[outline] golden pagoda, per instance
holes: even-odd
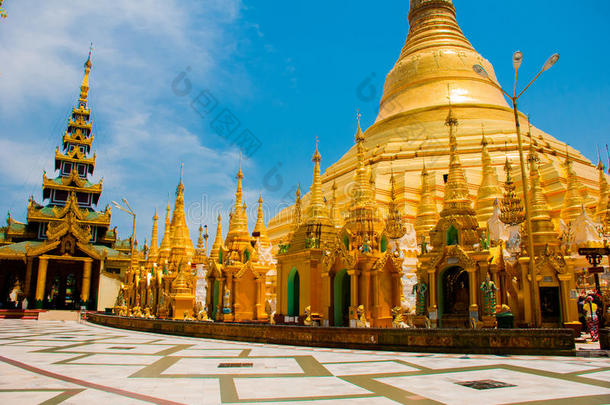
[[[372,327],[389,327],[392,323],[392,308],[400,306],[401,296],[402,257],[398,247],[390,248],[390,240],[397,240],[407,232],[396,201],[395,184],[387,222],[382,218],[373,199],[374,187],[373,175],[364,160],[363,136],[359,121],[355,138],[358,150],[358,167],[354,177],[354,185],[349,213],[345,225],[340,229],[336,228],[323,201],[320,168],[321,157],[317,145],[313,156],[314,170],[309,202],[304,220],[292,231],[288,244],[280,247],[277,268],[278,322],[300,323],[303,318],[302,309],[309,307],[311,316],[327,326],[357,326],[359,311],[361,317],[368,319]]]
[[[455,114],[460,117],[460,128],[457,139],[470,195],[477,196],[480,186],[485,182],[489,183],[489,174],[503,166],[507,156],[514,161],[518,154],[513,110],[507,103],[499,89],[473,71],[472,65],[481,64],[492,79],[496,80],[493,66],[479,54],[465,36],[457,22],[455,5],[449,0],[411,0],[408,37],[397,61],[387,76],[376,122],[363,133],[366,162],[377,173],[376,184],[378,189],[389,190],[390,164],[401,188],[399,200],[404,201],[404,219],[415,226],[419,220],[417,216],[423,198],[431,198],[421,193],[423,176],[419,176],[425,161],[426,169],[441,179],[448,173],[449,164],[448,135],[444,125],[450,104]],[[563,162],[569,153],[572,168],[581,193],[585,191],[595,200],[599,195],[599,185],[595,166],[579,152],[537,128],[531,127],[532,141],[546,162],[541,173],[551,217],[557,226],[568,186],[564,173]],[[322,174],[322,187],[331,191],[333,183],[337,185],[336,200],[337,206],[347,206],[351,199],[349,185],[358,166],[358,146],[354,146],[341,158]],[[271,241],[285,240],[293,226],[286,212],[281,212],[268,223]],[[486,212],[477,215],[480,226],[493,207],[492,193],[498,192],[495,188],[485,200]],[[439,181],[431,194],[436,203],[440,205],[445,186]],[[390,201],[388,193],[379,193],[375,201],[384,209]],[[485,128],[485,146],[481,141],[481,125]],[[521,189],[521,176],[515,178],[517,190]],[[303,197],[305,205],[311,196],[307,195]],[[520,113],[521,122],[525,122],[526,116]],[[295,208],[289,207],[287,213]]]
[[[89,78],[92,66],[90,51],[84,66],[84,74],[77,103],[72,109],[67,128],[62,137],[60,146],[55,151],[55,170],[59,172],[57,177],[51,179],[43,171],[42,182],[42,197],[45,204],[40,204],[30,197],[27,209],[27,223],[17,222],[9,213],[6,227],[0,228],[0,260],[6,260],[0,275],[0,293],[4,300],[17,280],[22,285],[30,307],[58,309],[77,309],[84,305],[94,310],[112,306],[121,274],[129,265],[129,256],[114,249],[116,240],[116,229],[110,229],[111,211],[109,205],[102,211],[96,210],[102,190],[102,180],[95,184],[88,180],[94,171],[96,156],[91,150],[93,141],[91,111],[88,107]]]
[[[243,173],[240,166],[237,175],[237,187],[235,197],[235,205],[230,216],[229,229],[223,244],[219,214],[217,233],[208,262],[207,282],[208,286],[207,303],[209,317],[214,320],[221,321],[267,321],[269,315],[266,311],[267,291],[267,275],[274,267],[274,261],[270,253],[271,244],[267,237],[267,232],[262,215],[262,196],[259,200],[258,217],[254,232],[250,235],[247,225],[246,205],[244,202],[242,185]]]

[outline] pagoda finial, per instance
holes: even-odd
[[[447,181],[445,186],[444,205],[444,210],[458,207],[471,209],[471,203],[466,180],[457,149],[457,141],[455,132],[458,124],[458,120],[453,115],[450,104],[449,113],[445,123],[449,128],[450,152],[449,172],[447,177]]]
[[[152,262],[157,262],[157,257],[159,253],[158,242],[158,217],[156,207],[152,218],[153,220],[150,248],[148,252],[148,262],[152,264]]]
[[[355,137],[355,142],[358,143],[364,141],[364,137],[363,133],[361,129],[361,121],[360,123],[361,117],[362,116],[359,112],[359,109],[357,109],[357,115],[356,113],[357,123],[357,131]]]
[[[301,224],[302,218],[302,202],[301,197],[300,184],[298,184],[297,187],[295,194],[295,199],[294,220],[294,224],[292,224],[296,227]]]
[[[210,258],[217,260],[219,259],[223,241],[222,240],[222,234],[221,215],[219,211],[217,219],[217,229],[215,239],[212,248],[210,252]]]
[[[549,245],[558,245],[559,241],[549,213],[549,208],[541,185],[539,167],[538,161],[532,159],[530,162],[530,187],[532,211],[531,216],[535,252],[532,254],[537,255],[545,249]]]
[[[328,217],[328,213],[326,211],[326,205],[323,198],[322,191],[322,184],[320,170],[320,166],[321,156],[318,149],[318,141],[316,138],[316,148],[313,156],[314,170],[312,184],[311,189],[310,187],[311,195],[310,200],[306,215],[306,219],[309,221],[324,217]]]
[[[418,240],[425,238],[431,229],[433,229],[438,219],[438,213],[435,198],[435,193],[433,187],[433,182],[434,178],[428,172],[424,163],[422,166],[421,177],[421,182],[420,199],[417,208],[417,215],[415,221],[415,229]]]
[[[253,231],[253,235],[258,235],[258,236],[262,242],[267,243],[268,241],[267,230],[264,222],[263,211],[263,203],[262,194],[260,194],[258,199],[257,220]]]
[[[92,42],[91,43],[87,60],[84,64],[85,73],[82,82],[80,89],[81,89],[79,98],[78,103],[79,108],[86,108],[89,88],[89,77],[90,71],[92,67],[91,59],[91,55],[93,48]]]
[[[501,197],[502,193],[500,187],[496,171],[492,164],[491,157],[487,148],[488,143],[485,137],[484,127],[482,123],[482,139],[481,143],[482,147],[482,177],[480,186],[478,190],[477,197],[475,204],[475,210],[477,214],[477,220],[481,226],[485,226],[493,213],[495,200]]]
[[[171,237],[171,251],[170,256],[172,264],[175,266],[181,261],[190,262],[195,253],[189,232],[186,222],[184,195],[184,187],[181,176],[179,184],[177,188],[174,210],[171,221],[171,228],[172,232]]]
[[[572,165],[572,161],[569,152],[568,146],[566,143],[566,157],[565,164],[567,183],[561,213],[561,218],[567,224],[580,215],[580,207],[582,203],[582,198],[579,192],[579,186],[577,177]]]
[[[601,156],[600,149],[599,145],[596,145],[598,158],[598,163],[596,167],[597,169],[602,171],[602,173],[605,169],[605,167],[601,159]]]
[[[609,203],[610,193],[608,184],[604,170],[605,168],[601,160],[600,151],[598,146],[598,166],[597,164],[599,183],[599,198],[597,204],[595,213],[595,217],[596,221],[603,224],[605,220],[610,214],[609,207]]]
[[[360,127],[360,113],[357,114],[358,124],[355,140],[357,149],[357,165],[355,175],[355,181],[356,183],[354,192],[355,204],[362,204],[368,201],[371,195],[370,185],[370,176],[367,176],[367,168],[365,165],[365,157],[364,136]]]

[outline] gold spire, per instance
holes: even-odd
[[[215,239],[212,247],[210,253],[210,258],[214,259],[215,260],[219,259],[223,241],[222,238],[222,234],[221,215],[219,211],[217,219],[217,229]]]
[[[331,189],[332,187],[332,196],[331,205],[330,216],[331,220],[335,226],[339,226],[341,224],[340,221],[338,213],[337,204],[336,193],[337,187],[336,182],[334,179]]]
[[[531,215],[532,231],[534,242],[535,256],[539,256],[546,246],[559,245],[559,240],[549,213],[549,208],[540,182],[539,161],[534,149],[530,157],[530,189],[532,209]]]
[[[599,191],[600,189],[599,199],[596,207],[595,218],[598,223],[603,223],[609,212],[608,210],[609,200],[609,188],[605,173],[604,172],[605,168],[601,160],[601,157],[598,148],[598,164],[597,166],[599,178]]]
[[[450,210],[455,209],[466,209],[473,214],[472,205],[465,176],[457,150],[457,141],[455,131],[459,121],[454,117],[451,105],[450,104],[448,115],[444,124],[449,127],[450,156],[449,171],[445,187],[444,200],[444,207],[441,216],[446,214],[450,215]]]
[[[438,214],[433,186],[433,182],[434,178],[429,174],[424,163],[422,168],[421,177],[421,184],[420,199],[417,208],[417,215],[415,221],[415,229],[418,240],[428,235],[429,231],[433,229],[438,219]]]
[[[355,173],[355,177],[354,204],[357,205],[363,205],[369,203],[371,198],[370,181],[370,177],[367,176],[367,168],[365,165],[365,158],[364,135],[362,132],[360,124],[360,115],[358,112],[357,116],[358,124],[355,139],[357,150],[357,159],[358,161]]]
[[[393,239],[398,239],[405,235],[407,229],[406,225],[402,219],[399,207],[396,201],[397,197],[396,192],[395,179],[394,174],[392,169],[390,178],[391,188],[391,199],[389,204],[388,213],[388,217],[386,222],[386,226],[385,230],[388,236]]]
[[[148,261],[151,263],[157,261],[159,253],[158,242],[158,218],[156,208],[154,214],[152,218],[153,219],[152,232],[150,248],[148,252]]]
[[[257,220],[253,232],[253,236],[258,236],[262,242],[267,242],[269,241],[266,227],[264,222],[263,213],[263,202],[262,195],[259,195],[257,215]]]
[[[581,211],[582,199],[579,194],[578,185],[578,180],[572,166],[572,162],[568,152],[566,156],[565,164],[567,181],[567,188],[564,197],[561,213],[561,219],[567,224],[580,215]]]
[[[243,195],[242,180],[244,177],[241,167],[241,161],[240,166],[236,175],[237,180],[237,184],[235,196],[235,204],[232,216],[230,222],[229,233],[227,236],[227,240],[238,235],[242,236],[247,235],[249,236],[247,226],[247,221],[243,199]]]
[[[160,246],[158,258],[158,265],[164,265],[166,260],[169,260],[171,249],[171,237],[172,233],[171,224],[171,215],[170,217],[171,209],[169,203],[168,204],[166,210],[165,226],[164,233]]]
[[[477,220],[481,226],[486,226],[487,222],[493,213],[495,200],[501,197],[502,193],[499,184],[496,170],[492,165],[492,161],[487,147],[488,143],[485,137],[483,125],[482,128],[482,177],[481,184],[479,188],[475,205],[475,210],[477,214]]]
[[[504,168],[506,175],[506,180],[504,184],[504,189],[505,189],[500,208],[501,212],[500,219],[504,224],[515,225],[522,223],[525,219],[524,207],[521,200],[516,193],[516,187],[513,181],[511,173],[512,173],[512,168],[508,156],[506,156],[506,160]],[[534,155],[530,155],[530,159],[534,159]]]
[[[297,227],[301,224],[302,220],[302,205],[301,196],[300,185],[298,185],[295,193],[296,199],[295,198],[294,215],[294,219],[293,228]]]
[[[171,222],[171,228],[172,232],[171,237],[171,251],[170,255],[171,261],[174,265],[178,265],[179,261],[190,262],[194,255],[194,251],[193,244],[190,237],[188,228],[186,224],[184,200],[184,186],[182,180],[182,172],[183,164],[181,164],[181,170],[180,181],[177,187],[175,204]]]
[[[88,57],[84,65],[85,72],[80,89],[81,89],[79,100],[79,106],[86,107],[87,100],[89,87],[89,76],[92,65],[91,60],[91,53],[93,49],[92,44],[91,45]]]
[[[320,166],[321,156],[318,149],[318,142],[316,139],[316,148],[312,160],[314,164],[314,169],[312,185],[310,189],[311,195],[309,205],[307,209],[306,216],[306,221],[313,221],[322,218],[328,218],[327,208],[322,195],[322,184],[320,172]]]

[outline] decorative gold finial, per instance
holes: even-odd
[[[516,193],[516,187],[512,179],[511,173],[512,169],[508,156],[506,156],[506,162],[504,168],[506,175],[505,189],[504,196],[501,201],[500,211],[501,210],[499,219],[504,223],[510,225],[517,225],[521,223],[525,220],[525,214],[524,207],[521,200]]]

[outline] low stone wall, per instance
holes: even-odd
[[[249,324],[162,320],[120,317],[111,315],[89,314],[88,320],[97,324],[124,329],[184,336],[253,342],[306,346],[333,347],[356,349],[420,352],[488,354],[531,354],[554,355],[575,355],[575,346],[572,331],[568,329],[411,329],[335,328]]]

